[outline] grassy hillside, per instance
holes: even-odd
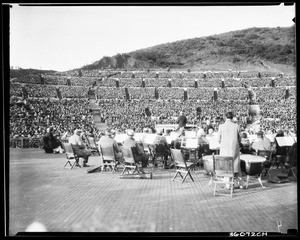
[[[83,69],[93,69],[109,67],[120,68],[168,68],[166,67],[180,68],[221,70],[226,69],[249,69],[263,71],[293,71],[295,67],[295,26],[285,28],[253,28],[204,37],[183,40],[159,45],[123,54],[118,54],[112,57],[105,57],[98,61],[90,65],[84,66]]]

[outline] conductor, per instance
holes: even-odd
[[[179,117],[178,117],[176,122],[178,125],[177,129],[175,130],[179,130],[181,128],[185,128],[187,123],[187,118],[184,114],[183,111],[181,111]]]
[[[246,88],[247,88],[248,92],[249,103],[250,105],[254,105],[257,104],[256,98],[256,94],[252,88],[252,87],[247,85],[244,83],[241,84]]]

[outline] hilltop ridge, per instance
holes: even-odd
[[[169,68],[199,70],[218,70],[231,69],[238,70],[245,69],[259,71],[289,72],[290,73],[295,72],[295,24],[294,26],[283,28],[279,27],[275,28],[252,28],[203,37],[182,40],[169,43],[165,43],[151,47],[137,50],[127,53],[117,54],[111,57],[106,56],[99,60],[91,64],[82,67],[83,70],[88,70],[106,68],[124,69],[135,68]]]

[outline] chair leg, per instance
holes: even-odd
[[[234,180],[232,178],[232,181],[230,185],[231,189],[231,199],[233,195],[234,185]]]
[[[245,188],[248,188],[249,183],[249,179],[250,177],[251,176],[247,175],[246,180],[246,184]]]
[[[292,167],[291,170],[291,171],[293,175],[293,177],[297,179],[296,172],[297,168],[296,170],[296,167]]]
[[[258,178],[258,180],[262,187],[265,188],[262,183],[261,177],[261,173]]]
[[[217,183],[215,181],[214,186],[214,196],[216,196],[216,189]]]
[[[183,179],[183,176],[180,171],[178,172],[181,178]]]
[[[184,176],[182,180],[182,184],[183,183],[188,175],[189,175],[193,182],[194,182],[194,180],[190,172],[190,170],[188,170]]]
[[[68,160],[63,167],[63,170],[65,168],[67,164],[70,164],[71,165]]]
[[[75,160],[77,160],[73,163],[77,163],[80,168],[81,168],[80,162],[80,158],[76,158]],[[82,164],[83,164],[83,163],[82,162]]]
[[[112,173],[117,172],[117,165],[113,165],[115,166],[112,166]]]
[[[123,171],[122,169],[121,175],[124,174],[125,170],[126,170],[126,166],[124,166]]]
[[[194,182],[194,180],[190,172],[189,173],[189,174],[193,182]]]
[[[190,170],[189,169],[187,174],[189,175],[193,182],[194,182],[194,180],[191,174]]]
[[[213,180],[213,176],[214,175],[210,174],[211,176],[210,181],[208,185],[209,186],[210,186]]]
[[[74,165],[75,167],[76,161],[73,161],[75,162],[71,165],[71,169],[73,169]]]
[[[184,182],[188,174],[188,171],[184,176],[182,180],[182,184]]]
[[[133,174],[136,172],[140,173],[139,172],[137,166],[135,166],[132,173]]]
[[[179,172],[177,171],[175,175],[172,180],[173,182],[177,176]]]

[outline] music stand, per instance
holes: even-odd
[[[291,147],[295,142],[295,140],[291,137],[276,137],[277,142],[280,147]]]
[[[120,134],[116,134],[115,138],[114,136],[114,141],[115,139],[117,143],[122,143],[128,138],[130,137],[126,134],[122,134],[124,133]]]

